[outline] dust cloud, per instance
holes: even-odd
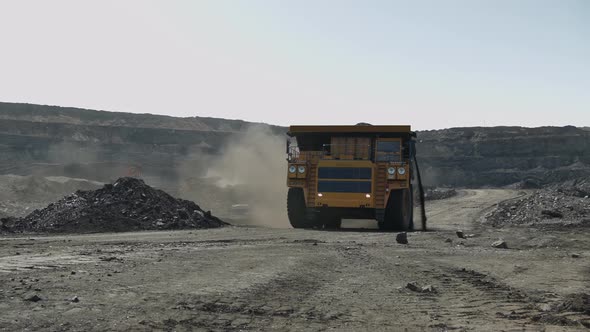
[[[93,151],[87,147],[76,142],[70,142],[67,141],[63,142],[52,144],[47,151],[47,159],[49,163],[72,164],[95,163],[99,161],[97,154],[97,152]]]
[[[287,189],[286,182],[285,137],[273,134],[268,126],[256,125],[250,127],[245,133],[240,134],[229,140],[223,149],[221,156],[213,161],[207,173],[207,177],[216,179],[216,184],[223,188],[231,188],[234,193],[234,204],[248,204],[248,219],[243,223],[278,228],[290,228],[287,217],[286,204]]]

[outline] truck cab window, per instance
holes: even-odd
[[[387,161],[393,162],[397,162],[401,161],[401,147],[399,141],[378,141],[376,148],[376,161],[380,162]]]

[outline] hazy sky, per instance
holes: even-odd
[[[166,114],[180,116],[209,116],[281,124],[353,124],[359,122],[378,124],[411,124],[416,129],[430,129],[460,126],[503,125],[590,125],[590,0],[394,1],[294,0],[290,1],[108,0],[0,0],[0,101],[23,102],[131,112]]]

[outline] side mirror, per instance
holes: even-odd
[[[416,154],[416,149],[415,140],[410,140],[409,143],[410,154],[410,158],[414,158]]]
[[[286,140],[286,154],[289,154],[290,143],[288,137]]]

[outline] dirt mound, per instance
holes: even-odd
[[[41,210],[36,210],[24,218],[6,218],[1,220],[0,225],[5,232],[91,233],[96,232],[115,232],[164,229],[173,229],[212,228],[221,227],[227,224],[203,210],[193,202],[174,198],[163,191],[155,189],[147,185],[141,180],[133,178],[122,178],[111,184],[107,184],[103,188],[93,191],[79,191]]]
[[[427,187],[423,190],[425,190],[425,200],[438,200],[450,198],[456,195],[457,193],[455,189],[451,188],[437,188]]]
[[[567,225],[571,226],[584,225],[590,226],[590,180],[584,179],[578,179],[547,187],[536,191],[518,200],[501,203],[495,210],[486,216],[486,221],[495,226],[500,226],[506,224],[525,224],[556,225],[560,226]]]

